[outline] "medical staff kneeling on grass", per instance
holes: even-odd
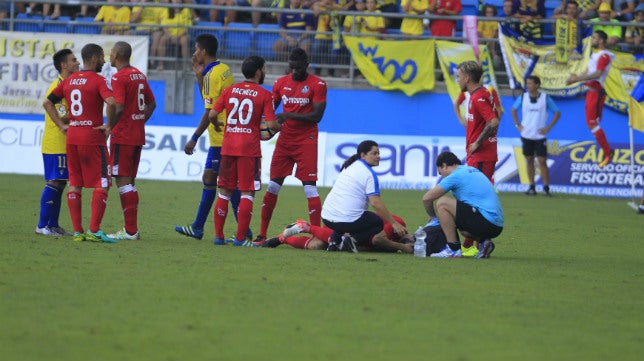
[[[334,231],[329,242],[328,251],[348,250],[354,252],[358,251],[357,245],[370,240],[373,247],[382,251],[399,251],[409,253],[413,252],[413,245],[394,242],[388,238],[384,229],[384,220],[390,223],[395,234],[400,237],[408,233],[405,227],[393,218],[391,214],[381,199],[378,178],[372,167],[378,167],[380,160],[379,144],[371,140],[365,140],[358,145],[357,152],[346,160],[338,177],[326,198],[322,208],[321,216],[325,225]],[[379,215],[367,210],[370,204]]]
[[[441,252],[432,254],[431,257],[440,258],[448,258],[461,257],[461,247],[457,232],[458,229],[464,237],[469,237],[479,242],[478,253],[474,258],[489,258],[495,247],[492,239],[498,236],[503,230],[503,213],[500,201],[492,184],[485,175],[475,168],[463,165],[456,155],[450,152],[442,152],[437,158],[436,163],[437,169],[442,178],[436,186],[425,194],[422,199],[427,214],[432,218],[438,216],[442,228],[447,240],[447,244]],[[452,191],[454,197],[445,196],[448,191]]]

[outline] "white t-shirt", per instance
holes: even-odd
[[[364,212],[368,209],[369,204],[368,197],[374,195],[379,195],[379,184],[377,176],[370,165],[360,158],[341,172],[335,182],[330,192],[327,196],[322,207],[321,217],[327,221],[336,222],[352,222],[361,217]]]

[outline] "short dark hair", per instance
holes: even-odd
[[[297,47],[292,50],[289,56],[289,61],[299,62],[303,62],[308,64],[309,60],[308,59],[308,55],[304,49]]]
[[[597,30],[593,32],[598,35],[603,41],[605,44],[608,38],[607,34],[603,31],[601,30]]]
[[[195,41],[199,46],[201,48],[205,50],[207,54],[211,57],[216,57],[218,49],[218,40],[214,35],[210,34],[201,34],[196,37]]]
[[[56,70],[60,73],[61,73],[62,69],[62,63],[66,61],[68,56],[74,53],[71,51],[73,50],[65,48],[60,50],[53,55],[53,64]]]
[[[483,70],[480,64],[475,61],[464,61],[457,66],[457,69],[459,69],[466,75],[470,77],[473,82],[479,83],[483,73]]]
[[[81,56],[84,62],[92,61],[91,60],[94,55],[95,56],[100,57],[102,53],[104,56],[104,51],[102,47],[100,45],[92,43],[91,43],[84,45],[81,51]]]
[[[259,56],[250,56],[243,60],[242,69],[242,73],[246,79],[250,79],[254,77],[257,71],[263,68],[265,64],[265,59]]]
[[[526,80],[532,80],[535,84],[540,85],[541,83],[541,81],[539,77],[535,75],[531,75],[527,77]]]
[[[116,51],[118,58],[122,60],[129,61],[131,57],[132,49],[130,44],[126,42],[122,41],[117,41],[114,45],[114,47],[113,47]]]
[[[460,159],[453,153],[449,151],[445,151],[441,153],[437,156],[436,163],[436,167],[439,168],[444,164],[448,166],[457,165],[461,165],[462,163]]]

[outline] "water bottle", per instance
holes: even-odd
[[[418,229],[414,234],[415,238],[414,249],[414,256],[417,257],[425,258],[426,256],[426,245],[425,241],[426,237],[426,233],[420,225]]]

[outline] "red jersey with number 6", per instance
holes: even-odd
[[[227,115],[221,153],[222,155],[233,156],[261,157],[260,134],[260,125],[263,116],[266,121],[275,121],[275,116],[271,93],[258,84],[244,81],[227,88],[218,99],[212,109],[220,113],[225,109]]]
[[[111,137],[110,142],[115,144],[132,145],[145,145],[145,106],[155,100],[145,75],[136,68],[131,67],[124,67],[112,76],[111,83],[116,103],[123,104],[124,108],[120,118],[117,123],[111,131]]]
[[[468,105],[466,135],[466,150],[468,153],[470,144],[474,143],[482,133],[487,123],[493,119],[498,117],[493,98],[489,91],[484,87],[479,87],[470,94],[470,101]],[[483,141],[483,142],[473,154],[469,155],[472,161],[478,162],[497,161],[498,157],[497,152],[497,137],[495,131],[492,135]]]
[[[50,94],[59,99],[66,99],[69,106],[69,111],[70,121],[67,133],[67,144],[78,145],[106,145],[106,138],[104,132],[93,128],[103,125],[103,108],[104,100],[112,96],[112,92],[108,87],[105,78],[95,72],[83,70],[75,73],[65,79]]]

